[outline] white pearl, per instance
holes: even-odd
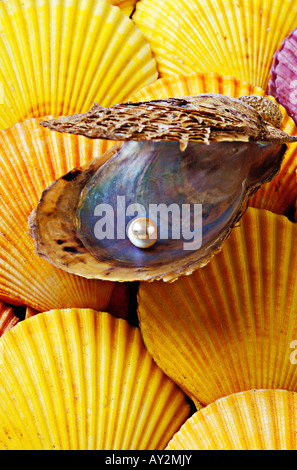
[[[140,248],[148,248],[152,246],[156,242],[158,238],[158,228],[156,223],[150,219],[143,217],[133,219],[128,228],[128,236],[131,242],[136,246]]]

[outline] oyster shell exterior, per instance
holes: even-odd
[[[297,114],[296,110],[297,98],[297,27],[284,40],[278,50],[274,55],[274,59],[271,71],[271,76],[269,82],[269,93],[275,97],[280,104],[286,109],[288,113],[293,119],[296,124],[297,120]]]
[[[297,394],[284,390],[250,390],[222,398],[193,414],[175,435],[169,443],[165,450],[297,450],[296,434],[295,430],[297,425]]]
[[[189,405],[183,392],[158,368],[144,346],[139,329],[128,324],[125,320],[115,318],[107,313],[86,309],[65,309],[42,313],[21,322],[2,336],[0,342],[3,354],[0,370],[0,448],[11,450],[93,450],[126,450],[163,449],[189,416]]]
[[[286,147],[283,143],[297,140],[263,118],[260,113],[242,100],[212,93],[136,103],[130,102],[107,108],[95,106],[88,113],[49,120],[41,123],[44,127],[64,133],[79,134],[95,139],[127,140],[105,164],[99,167],[95,160],[83,169],[77,169],[59,179],[46,190],[32,218],[32,233],[36,242],[37,252],[56,266],[86,277],[128,281],[161,279],[171,281],[206,264],[222,244],[240,217],[249,196],[262,184],[270,180],[279,170]],[[128,210],[136,204],[144,209],[142,216],[151,218],[149,212],[152,207],[177,208],[178,214],[169,221],[169,213],[152,216],[152,221],[159,225],[160,238],[150,249],[143,251],[134,246],[127,237],[125,232],[128,222],[125,217]],[[98,236],[96,230],[98,223],[96,210],[104,205],[112,210],[107,223],[112,225],[111,232]],[[190,208],[185,231],[184,205]],[[193,214],[197,207],[201,209],[201,216],[194,221]],[[124,219],[119,237],[119,222],[125,212]],[[118,207],[119,198],[125,199],[124,206]],[[190,222],[194,223],[194,231],[190,227]],[[193,242],[186,246],[185,240]],[[59,247],[55,240],[60,240]]]
[[[156,80],[158,73],[150,48],[143,35],[131,20],[117,7],[104,0],[97,1],[87,0],[3,0],[0,4],[0,47],[1,51],[0,64],[0,82],[3,88],[3,101],[0,105],[0,129],[9,127],[16,123],[31,117],[56,116],[86,111],[96,102],[106,106],[126,100],[133,93]]]
[[[262,117],[260,112],[242,100],[214,93],[204,93],[192,96],[176,97],[140,103],[129,102],[115,105],[110,108],[106,108],[95,104],[91,110],[85,113],[48,120],[39,124],[52,130],[60,132],[81,135],[89,138],[98,139],[144,141],[177,141],[181,143],[196,142],[207,144],[215,142],[237,141],[241,142],[258,141],[282,143],[295,142],[295,138],[288,135],[272,123],[265,120],[266,114]],[[273,102],[277,113],[279,109]],[[268,98],[263,98],[269,102]]]
[[[142,335],[149,352],[162,370],[169,376],[198,404],[207,405],[222,397],[245,390],[265,388],[284,389],[297,392],[297,371],[294,356],[294,342],[297,337],[297,303],[296,299],[297,285],[297,225],[283,216],[259,209],[248,208],[222,249],[205,267],[198,269],[190,276],[183,276],[173,283],[156,282],[152,283],[141,282],[138,294],[138,314]]]
[[[167,76],[179,74],[186,74],[194,71],[201,72],[214,72],[234,76],[255,86],[260,86],[266,93],[274,54],[280,46],[282,41],[297,25],[297,2],[274,0],[215,0],[211,2],[207,0],[167,0],[160,2],[156,0],[140,0],[133,15],[133,21],[143,33],[152,48],[161,76]]]

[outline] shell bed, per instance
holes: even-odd
[[[297,101],[297,0],[1,0],[0,5],[0,450],[218,450],[297,450],[297,122],[295,109]],[[192,147],[190,140],[199,135],[199,145],[214,149],[218,169],[223,157],[217,140],[239,140],[246,150],[256,148],[248,176],[257,175],[219,245],[209,245],[206,265],[180,268],[178,250],[154,257],[152,266],[143,264],[144,279],[139,268],[125,270],[125,256],[107,246],[98,276],[88,276],[90,257],[80,239],[68,201],[82,201],[89,178],[98,172],[104,184],[105,173],[98,171],[112,162],[115,178],[123,149],[131,149],[141,133],[144,142],[166,135],[170,131],[182,156]],[[206,194],[228,193],[230,182],[241,168],[236,165],[207,189]],[[271,143],[277,157],[272,166],[260,158],[260,148]],[[83,250],[84,256],[73,256],[69,239]],[[41,214],[48,227],[36,228]],[[203,96],[211,97],[201,107],[196,100]],[[46,232],[53,238],[40,246]],[[267,108],[259,110],[256,104],[270,102]],[[67,234],[67,251],[60,234]],[[175,118],[178,122],[173,131],[170,125]],[[177,172],[175,182],[180,182],[181,173]],[[166,270],[167,254],[171,271]],[[98,270],[92,258],[92,271]],[[148,249],[153,253],[158,242]],[[238,182],[244,186],[247,176]]]

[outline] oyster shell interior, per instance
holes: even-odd
[[[285,142],[296,141],[296,137],[291,137],[273,124],[279,124],[278,106],[273,119],[274,112],[268,112],[265,104],[265,116],[272,115],[272,120],[268,123],[261,114],[261,109],[255,109],[249,104],[254,100],[239,100],[216,94],[204,94],[191,97],[175,98],[144,103],[129,103],[108,108],[97,106],[87,113],[41,123],[52,130],[80,134],[93,138],[105,138],[124,141],[117,144],[106,156],[104,164],[96,158],[84,167],[75,169],[55,182],[45,191],[39,204],[31,219],[32,233],[35,239],[37,252],[58,267],[86,277],[125,281],[161,279],[171,281],[206,264],[219,249],[242,214],[249,196],[278,172],[286,149]],[[133,245],[127,235],[127,226],[136,217],[150,217],[159,227],[159,238],[154,245],[144,250]]]

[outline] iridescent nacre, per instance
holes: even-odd
[[[208,259],[210,247],[214,248],[225,238],[226,234],[236,222],[251,189],[271,175],[272,167],[276,173],[285,150],[285,145],[262,142],[213,142],[208,145],[201,143],[190,143],[183,152],[177,142],[130,141],[124,143],[120,150],[104,165],[99,168],[82,191],[75,216],[77,236],[92,256],[105,263],[118,264],[119,268],[140,270],[143,274],[152,270],[159,277],[173,263],[187,270],[193,263],[201,265]],[[158,225],[159,235],[157,242],[149,249],[142,250],[132,244],[126,232],[129,223],[138,216],[149,217]]]

